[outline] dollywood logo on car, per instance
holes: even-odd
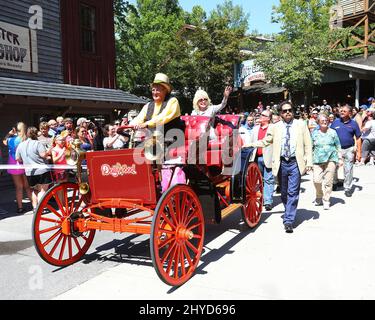
[[[136,175],[137,173],[136,168],[134,163],[132,166],[124,165],[119,164],[121,163],[116,163],[116,164],[112,166],[108,164],[104,164],[101,166],[101,170],[102,176],[111,176],[115,178],[126,175]]]

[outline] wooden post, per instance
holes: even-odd
[[[356,87],[355,100],[355,104],[356,108],[359,108],[360,100],[360,80],[358,77],[356,80]]]
[[[367,12],[365,22],[365,32],[364,37],[365,35],[365,39],[364,56],[366,60],[368,57],[369,47],[368,49],[369,43],[369,15]]]

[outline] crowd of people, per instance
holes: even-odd
[[[281,192],[281,198],[285,207],[284,224],[286,232],[291,233],[296,215],[300,191],[301,176],[308,171],[313,170],[313,181],[316,191],[315,204],[329,210],[331,193],[343,186],[347,197],[352,196],[353,172],[354,165],[373,165],[375,152],[375,98],[369,98],[367,103],[357,109],[345,104],[332,107],[324,99],[320,106],[315,105],[294,107],[290,101],[264,106],[262,102],[247,112],[240,113],[242,118],[239,132],[244,148],[256,147],[255,159],[263,176],[264,186],[264,209],[270,211],[273,207],[274,192]],[[24,190],[31,201],[34,209],[51,184],[67,181],[67,171],[63,169],[48,169],[48,165],[66,165],[66,148],[73,141],[79,141],[79,146],[83,151],[123,149],[129,147],[129,136],[117,133],[119,127],[130,125],[138,130],[155,128],[160,125],[173,127],[177,125],[181,112],[178,100],[171,96],[172,87],[166,74],[158,73],[151,85],[152,101],[146,104],[133,120],[124,115],[121,120],[102,126],[82,116],[75,121],[71,118],[41,119],[38,128],[32,126],[28,128],[21,121],[9,131],[3,141],[8,148],[8,164],[13,165],[7,172],[12,176],[16,190],[17,213],[24,212],[22,201]],[[214,118],[217,113],[229,112],[227,102],[232,91],[232,87],[225,87],[221,104],[213,105],[206,91],[200,89],[195,93],[191,114],[207,116]],[[182,170],[173,170],[173,175],[166,165],[162,171],[162,188],[164,192],[171,184],[184,182],[185,178]],[[208,139],[216,139],[212,123]],[[17,168],[17,164],[25,164],[23,168]]]
[[[126,117],[106,125],[102,128],[98,123],[95,123],[83,117],[79,118],[75,121],[71,118],[64,118],[59,116],[55,119],[48,119],[42,118],[37,129],[33,126],[27,127],[25,123],[21,122],[17,123],[8,133],[3,139],[3,143],[8,149],[8,165],[12,165],[7,171],[11,176],[15,185],[16,193],[17,213],[21,213],[25,212],[22,201],[25,191],[32,204],[34,210],[38,202],[48,189],[51,183],[57,183],[67,181],[68,177],[68,170],[56,168],[52,170],[48,168],[51,165],[66,165],[66,151],[70,143],[75,140],[79,140],[79,148],[84,151],[95,150],[107,150],[123,148],[127,147],[128,138],[117,134],[115,129],[121,125],[126,125],[128,122]],[[23,165],[19,170],[16,166]]]
[[[308,171],[313,170],[313,181],[316,191],[315,206],[322,206],[327,211],[330,207],[330,199],[332,192],[344,187],[345,197],[351,197],[353,192],[353,171],[354,165],[374,165],[375,145],[375,99],[370,97],[367,104],[361,105],[359,109],[346,104],[331,107],[325,99],[320,106],[312,105],[307,108],[303,106],[293,107],[291,102],[287,101],[282,103],[278,106],[273,105],[264,107],[261,102],[251,112],[242,114],[243,120],[240,132],[245,147],[257,147],[256,160],[263,176],[264,182],[264,201],[266,210],[272,210],[272,196],[277,184],[285,207],[284,222],[286,232],[292,233],[300,189],[301,176]]]

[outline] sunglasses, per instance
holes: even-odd
[[[206,98],[202,98],[204,99],[199,99],[198,102],[208,101],[208,99]]]
[[[270,117],[266,114],[261,114],[261,116],[266,117]]]
[[[284,109],[280,111],[283,113],[284,114],[285,113],[289,113],[287,112],[292,113],[292,108],[287,108],[289,109]]]

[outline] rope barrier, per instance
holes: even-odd
[[[68,170],[77,169],[77,166],[75,165],[55,165],[51,164],[29,165],[20,165],[22,164],[10,165],[6,164],[4,165],[0,165],[0,170],[15,169],[53,169]],[[87,165],[81,165],[82,169],[87,169]]]

